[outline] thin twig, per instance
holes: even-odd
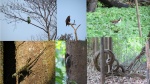
[[[135,0],[136,6],[137,17],[138,23],[139,32],[139,36],[142,37],[142,32],[140,22],[140,15],[138,9],[139,11],[138,7],[138,3],[137,0]]]
[[[73,25],[75,24],[71,24],[71,26],[74,30],[75,38],[76,42],[78,39],[77,34],[77,30],[78,29],[81,24],[80,25],[79,24],[77,28],[76,28],[75,29]]]

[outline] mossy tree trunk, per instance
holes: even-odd
[[[78,84],[87,84],[87,41],[67,41],[66,44],[66,52],[71,56],[70,60],[71,58],[71,65],[69,69],[69,72],[67,72],[68,76],[70,82],[76,82]],[[70,84],[69,82],[68,84]]]
[[[55,42],[51,41],[39,42],[34,41],[36,42],[15,42],[16,50],[16,58],[15,56],[16,62],[16,70],[18,71],[21,67],[25,65],[27,61],[27,59],[31,58],[31,62],[36,58],[45,47],[48,47],[44,52],[39,58],[37,62],[35,64],[31,69],[32,70],[31,75],[30,73],[27,77],[26,75],[23,80],[19,81],[20,84],[55,84],[55,79],[54,81],[55,75]],[[16,82],[18,81],[16,78]]]

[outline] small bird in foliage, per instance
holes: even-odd
[[[31,21],[30,17],[27,17],[27,21],[29,25],[31,22]]]
[[[69,15],[66,19],[66,26],[69,25],[70,25],[70,17]]]
[[[121,21],[121,17],[117,20],[110,21],[111,23],[116,24],[120,23]]]

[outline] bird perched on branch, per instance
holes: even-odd
[[[116,24],[120,23],[121,21],[121,17],[117,20],[110,21],[111,23]]]
[[[70,17],[69,15],[66,19],[66,26],[69,25],[70,25]]]
[[[27,21],[29,25],[31,22],[31,21],[30,17],[27,17]]]

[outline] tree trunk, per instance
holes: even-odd
[[[129,7],[128,4],[122,3],[118,0],[97,0],[99,1],[105,5],[107,7],[119,7],[117,8],[125,7]]]
[[[49,31],[47,33],[48,37],[48,41],[52,40],[51,39],[50,36],[49,27],[47,31]]]
[[[112,51],[113,53],[112,42],[112,38],[110,37],[105,37],[104,40],[104,49],[107,49]],[[113,64],[109,65],[108,66],[105,62],[105,67],[107,67],[105,71],[110,72],[112,65]],[[105,56],[105,60],[108,60],[106,59],[110,58],[109,54],[105,54],[104,58]]]
[[[3,42],[1,40],[0,45],[0,84],[3,84]]]
[[[55,76],[55,42],[51,41],[46,41],[48,42],[15,42],[16,50],[16,58],[15,56],[16,62],[16,71],[17,71],[23,66],[27,63],[27,59],[31,58],[30,62],[29,63],[33,61],[40,53],[45,47],[49,46],[39,58],[35,64],[31,69],[32,70],[31,74],[28,74],[30,75],[24,77],[24,79],[20,80],[20,78],[18,82],[17,77],[16,79],[17,83],[19,82],[19,84],[54,84],[55,82],[54,78]]]
[[[71,56],[70,61],[71,59],[71,64],[69,65],[71,65],[69,69],[69,72],[67,72],[68,76],[68,80],[69,80],[68,84],[70,84],[72,82],[76,82],[78,84],[87,84],[87,41],[67,41],[66,44],[66,53],[67,53]]]
[[[105,62],[104,49],[104,37],[101,38],[100,51],[100,60],[101,74],[101,83],[99,84],[104,84],[105,82],[105,69],[106,71],[105,66],[106,63]]]
[[[98,0],[87,0],[87,11],[90,12],[94,12],[97,6],[97,4]]]
[[[147,63],[147,84],[150,84],[150,39],[148,42],[147,40],[146,47],[146,51]]]
[[[94,38],[95,42],[94,44],[95,44],[94,48],[94,52],[95,54],[98,50],[98,37],[96,37]]]

